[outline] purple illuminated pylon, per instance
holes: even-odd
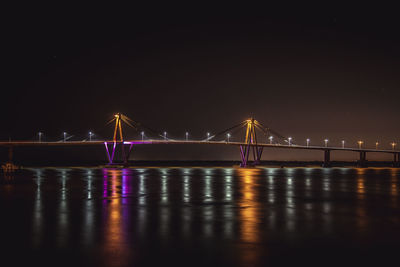
[[[115,154],[117,146],[118,145],[121,147],[123,163],[126,164],[128,163],[128,160],[133,147],[133,143],[131,142],[104,142],[105,148],[106,148],[106,152],[109,162],[109,164],[113,164],[115,159]],[[111,143],[113,144],[112,151],[110,154],[109,143]],[[125,151],[125,146],[127,145],[129,146],[128,151]]]
[[[108,159],[110,164],[112,164],[114,159],[116,147],[116,142],[113,142],[113,147],[111,156],[110,154],[108,146],[108,142],[104,142],[107,154]]]

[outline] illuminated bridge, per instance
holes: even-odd
[[[240,167],[255,166],[261,163],[262,154],[264,149],[278,148],[285,149],[318,150],[323,152],[324,156],[323,166],[328,168],[331,164],[331,151],[346,151],[359,153],[359,157],[358,166],[366,166],[366,152],[393,154],[393,166],[400,167],[400,150],[395,150],[396,142],[391,143],[392,150],[378,149],[378,143],[375,149],[362,148],[363,141],[358,141],[358,148],[345,147],[343,140],[341,147],[334,147],[328,146],[328,140],[325,140],[325,146],[311,146],[307,138],[307,145],[298,145],[292,142],[292,137],[286,137],[267,127],[265,127],[253,118],[244,121],[232,127],[228,128],[213,135],[207,134],[207,138],[200,140],[189,140],[187,132],[184,140],[179,140],[168,138],[166,132],[160,133],[133,121],[123,114],[117,113],[109,123],[115,122],[114,132],[112,140],[91,140],[91,133],[89,133],[90,139],[81,141],[68,141],[64,132],[64,139],[56,142],[45,142],[40,139],[40,133],[38,141],[0,141],[0,147],[8,147],[9,151],[9,162],[11,162],[13,147],[22,146],[36,147],[41,146],[95,146],[104,145],[108,161],[110,165],[117,164],[128,164],[128,160],[133,147],[137,145],[165,145],[169,144],[180,145],[196,144],[203,145],[237,146],[239,151],[241,162]],[[141,134],[141,139],[137,140],[127,140],[123,138],[122,123],[124,123]],[[242,141],[231,141],[230,139],[234,133],[239,133],[242,132]],[[144,130],[152,134],[155,138],[145,138],[144,134]],[[116,158],[116,150],[120,150],[122,157],[118,162]],[[264,142],[257,140],[263,137]]]

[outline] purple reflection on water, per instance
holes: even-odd
[[[131,171],[130,173],[129,169],[123,169],[122,172],[122,203],[124,204],[128,204],[129,202],[129,201],[128,197],[131,195],[132,191],[132,180]]]

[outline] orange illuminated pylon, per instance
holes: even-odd
[[[115,124],[113,137],[113,141],[116,142],[117,142],[117,137],[119,131],[119,141],[123,142],[124,141],[122,129],[122,121],[124,122],[133,128],[135,127],[129,122],[132,122],[132,120],[126,116],[120,113],[118,113],[114,115],[114,117],[109,123],[113,122],[115,119]]]
[[[259,164],[263,150],[262,147],[258,147],[257,145],[256,126],[261,126],[254,118],[250,118],[252,119],[246,120],[247,127],[246,129],[245,142],[246,146],[240,146],[242,163],[241,166],[243,167],[247,167],[250,151],[251,150],[252,150],[254,165]]]
[[[118,113],[114,115],[115,119],[115,126],[114,130],[113,141],[116,142],[117,136],[117,132],[119,128],[120,141],[123,141],[122,127],[121,124],[121,115],[122,114]]]
[[[252,144],[257,142],[256,137],[255,126],[256,122],[254,118],[247,120],[247,127],[246,131],[245,142],[246,144],[250,141]]]

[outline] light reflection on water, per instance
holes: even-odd
[[[100,266],[119,266],[148,256],[139,253],[144,248],[150,247],[159,251],[169,251],[175,246],[184,247],[193,245],[200,254],[205,253],[210,246],[222,250],[227,249],[225,244],[231,244],[234,253],[227,253],[238,259],[236,265],[249,266],[265,260],[273,250],[269,243],[285,243],[288,239],[300,242],[315,237],[341,237],[352,241],[363,240],[370,235],[376,236],[381,221],[377,219],[385,208],[385,228],[395,237],[400,235],[395,229],[399,229],[398,209],[400,200],[399,191],[400,172],[396,169],[295,168],[144,168],[110,169],[88,168],[39,169],[24,170],[23,178],[34,182],[23,187],[17,182],[0,186],[1,200],[8,200],[21,189],[24,196],[20,197],[26,211],[32,210],[29,216],[25,213],[10,215],[32,230],[24,237],[34,249],[39,250],[49,247],[76,249],[80,251],[100,251]],[[19,177],[15,177],[12,181],[18,181]]]
[[[68,232],[69,228],[68,225],[69,219],[67,192],[68,194],[67,182],[69,178],[68,174],[69,170],[64,169],[60,169],[58,175],[60,179],[61,183],[60,196],[59,203],[58,222],[57,226],[58,226],[57,236],[58,240],[58,246],[63,247],[67,246],[67,241],[69,233]]]
[[[33,176],[36,182],[36,187],[37,185],[34,203],[33,213],[32,228],[32,235],[33,247],[37,247],[41,245],[41,237],[43,234],[43,227],[42,204],[43,200],[42,199],[42,195],[41,186],[44,178],[43,177],[43,171],[42,169],[38,169],[34,171]]]
[[[258,214],[259,208],[259,203],[257,199],[258,190],[256,188],[258,180],[258,176],[261,171],[260,169],[241,169],[237,172],[239,173],[239,177],[241,192],[241,198],[239,201],[240,211],[241,233],[241,238],[243,242],[255,243],[259,242],[259,234],[258,230],[259,218]]]
[[[103,194],[103,206],[102,215],[104,219],[104,240],[103,253],[106,255],[111,255],[113,254],[118,255],[118,262],[122,260],[126,260],[128,249],[126,245],[125,238],[126,237],[125,232],[126,228],[124,224],[127,223],[127,219],[126,206],[122,204],[124,197],[124,192],[126,192],[126,170],[103,170],[103,183],[104,187]],[[107,265],[113,266],[115,262],[115,258],[107,262]]]

